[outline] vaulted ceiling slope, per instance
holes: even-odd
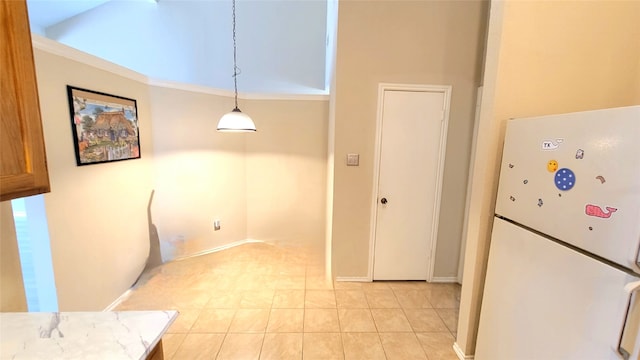
[[[223,89],[233,89],[232,17],[231,0],[28,0],[32,31],[56,41],[162,81],[171,81]],[[327,94],[325,66],[327,35],[327,0],[238,0],[236,5],[238,66],[241,73],[238,78],[238,89],[241,93],[292,94]]]

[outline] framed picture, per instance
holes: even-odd
[[[79,166],[140,158],[140,147],[137,108],[136,100],[123,97],[70,86],[67,86],[68,97],[73,135],[73,139],[77,165]]]

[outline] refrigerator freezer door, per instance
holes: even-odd
[[[512,120],[508,122],[503,154],[499,187],[495,213],[619,264],[640,274],[640,269],[637,265],[640,242],[640,154],[640,106]]]
[[[640,279],[503,220],[495,218],[479,326],[475,360],[588,360],[621,359],[618,349],[631,295],[624,289],[626,284]]]

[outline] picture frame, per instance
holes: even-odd
[[[67,85],[67,90],[74,147],[77,166],[97,164],[118,161],[136,159],[141,157],[139,134],[137,104],[136,100],[124,97]]]

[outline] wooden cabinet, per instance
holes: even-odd
[[[50,191],[38,97],[31,39],[26,2],[25,0],[0,0],[0,168],[0,201],[9,200],[14,198],[33,195]]]
[[[162,339],[160,339],[160,340],[156,346],[155,346],[147,357],[146,359],[149,360],[164,360],[164,357]]]

